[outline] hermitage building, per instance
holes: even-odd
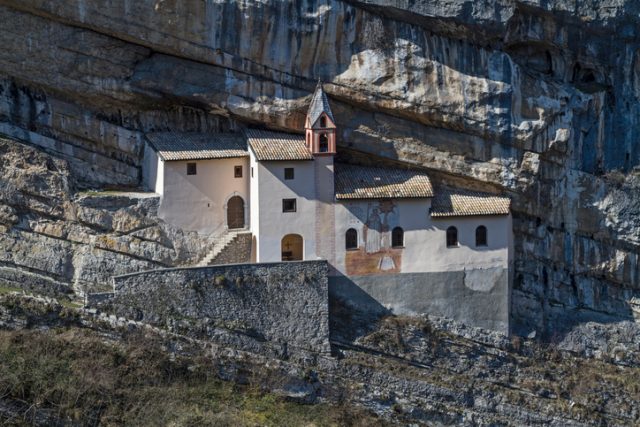
[[[509,197],[447,188],[434,188],[427,173],[403,167],[376,167],[336,162],[338,129],[326,95],[319,83],[310,103],[304,127],[299,135],[248,128],[241,133],[154,133],[147,135],[143,172],[145,185],[161,196],[159,215],[166,221],[180,228],[210,236],[217,244],[203,264],[210,263],[240,235],[250,243],[248,262],[261,263],[326,259],[330,267],[330,294],[362,309],[399,314],[435,314],[508,334],[512,262],[512,223]]]

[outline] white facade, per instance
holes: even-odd
[[[433,218],[428,214],[432,203],[429,198],[419,199],[358,200],[339,202],[335,204],[335,243],[335,268],[343,275],[356,275],[454,271],[477,268],[508,267],[511,242],[511,215],[493,216],[478,216]],[[359,248],[346,250],[346,234],[348,229],[356,229]],[[451,225],[457,228],[459,245],[447,247],[446,231]],[[487,246],[476,246],[476,228],[484,225],[487,229]],[[398,248],[392,246],[392,229],[399,226],[403,232],[403,246]],[[387,251],[395,268],[390,268],[390,262],[383,266],[377,265],[372,261],[381,259]],[[358,256],[349,256],[358,252]]]
[[[162,195],[164,190],[164,162],[156,152],[147,144],[145,144],[143,159],[143,172],[142,170],[143,185],[147,190],[151,190],[158,194]]]
[[[188,231],[196,231],[205,235],[218,235],[228,229],[228,201],[235,196],[241,197],[244,203],[244,227],[249,229],[250,213],[249,168],[249,161],[247,157],[190,161],[159,161],[158,174],[155,191],[162,196],[159,211],[159,216],[168,222]],[[187,163],[195,163],[197,172],[193,175],[187,174]],[[238,166],[242,168],[242,177],[235,177],[235,170]]]
[[[249,162],[249,169],[248,173],[250,192],[250,197],[252,201],[250,204],[250,221],[252,236],[251,262],[257,262],[259,255],[260,248],[258,244],[260,233],[259,207],[260,205],[259,178],[260,174],[259,167],[259,163],[256,159],[255,156],[250,153]]]
[[[296,234],[301,236],[303,241],[303,259],[308,260],[317,259],[316,252],[315,220],[316,214],[316,195],[314,185],[315,174],[313,161],[272,161],[258,162],[251,151],[251,163],[254,170],[250,185],[252,190],[251,197],[254,204],[252,212],[252,224],[251,231],[255,238],[256,245],[255,258],[257,262],[276,262],[282,260],[282,240],[286,235]],[[294,199],[296,205],[295,212],[283,212],[283,203],[285,199]],[[293,168],[294,178],[289,180],[284,179],[285,168]]]

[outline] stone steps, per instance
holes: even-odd
[[[219,255],[231,244],[237,239],[239,234],[248,232],[242,229],[240,230],[234,230],[228,231],[219,238],[216,242],[213,247],[201,261],[196,266],[205,266],[212,265],[212,263],[215,259]]]

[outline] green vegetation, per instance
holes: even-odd
[[[118,190],[84,190],[86,191],[82,191],[78,192],[79,195],[91,197],[116,196],[126,194],[126,192]]]
[[[28,331],[10,332],[0,330],[0,395],[4,401],[17,402],[29,409],[28,414],[46,414],[53,421],[62,420],[83,425],[137,425],[194,426],[219,425],[248,426],[280,426],[381,425],[380,420],[362,411],[347,407],[336,407],[325,404],[303,405],[290,402],[272,394],[263,393],[257,384],[241,386],[217,380],[211,360],[203,357],[171,358],[162,348],[162,343],[138,333],[128,336],[121,345],[107,340],[97,332],[77,329],[59,329],[48,332]],[[30,425],[29,415],[22,414],[9,420],[0,416],[0,425]]]
[[[65,297],[59,297],[55,300],[62,306],[68,308],[80,308],[84,305],[81,301],[72,299]],[[24,289],[10,285],[5,282],[0,282],[0,295],[4,295],[14,293],[14,292],[23,293]]]
[[[0,284],[0,295],[7,294],[14,292],[22,292],[22,289],[5,284],[1,283]]]

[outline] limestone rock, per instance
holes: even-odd
[[[234,1],[79,0],[59,2],[36,0],[0,0],[0,108],[0,132],[40,147],[65,162],[78,188],[138,186],[144,132],[156,130],[233,130],[256,124],[282,130],[299,131],[316,79],[322,78],[338,123],[340,151],[352,150],[429,169],[434,181],[471,188],[502,191],[513,197],[515,249],[513,314],[517,332],[527,335],[534,330],[551,337],[558,326],[567,327],[592,319],[633,320],[630,301],[640,292],[638,225],[633,216],[637,198],[631,170],[640,164],[640,70],[639,3],[633,0],[553,1],[526,0],[452,1],[363,0],[291,1],[265,0]],[[135,216],[147,209],[144,201],[113,212],[71,201],[60,174],[48,174],[62,162],[50,160],[51,169],[35,155],[11,170],[0,164],[2,183],[0,202],[15,209],[21,221],[44,216],[53,223],[37,225],[51,236],[75,235],[74,259],[79,259],[78,245],[86,245],[80,226],[114,237],[97,239],[103,251],[123,251],[129,246],[146,260],[150,253],[149,240],[169,249],[158,251],[153,266],[184,259],[171,251],[197,253],[194,241]],[[609,179],[614,170],[630,175],[622,186]],[[73,221],[80,225],[68,229],[54,221]],[[19,226],[1,223],[5,232]]]
[[[193,264],[203,256],[211,243],[195,234],[176,229],[157,218],[158,198],[154,193],[104,192],[73,193],[75,179],[66,162],[35,149],[7,139],[0,139],[0,151],[3,155],[0,171],[6,185],[0,188],[0,269],[0,282],[45,293],[72,292],[82,293],[111,287],[111,276],[144,270],[186,264]]]

